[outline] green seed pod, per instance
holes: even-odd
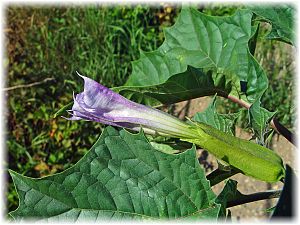
[[[195,139],[186,139],[184,140],[198,145],[208,151],[216,157],[237,168],[243,172],[244,174],[263,181],[270,182],[276,182],[284,178],[285,172],[282,160],[276,153],[269,149],[249,141],[241,139],[225,133],[203,123],[193,122],[197,126],[192,126],[199,135],[199,138]]]

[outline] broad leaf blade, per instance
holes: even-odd
[[[262,20],[265,20],[272,25],[272,29],[268,35],[265,37],[268,39],[274,39],[289,43],[290,44],[295,44],[295,40],[296,34],[294,26],[295,16],[296,12],[294,7],[290,5],[282,4],[278,5],[254,6],[249,8],[256,14],[262,17],[261,21]]]
[[[197,122],[201,122],[207,124],[220,130],[227,133],[234,135],[235,133],[235,122],[237,118],[239,115],[239,113],[225,114],[221,114],[217,113],[216,108],[216,97],[215,95],[210,104],[205,110],[206,111],[196,113],[192,120],[193,120]]]
[[[210,70],[214,71],[213,83],[219,80],[221,75],[225,77],[225,82],[229,88],[223,89],[224,93],[241,97],[248,102],[252,102],[266,90],[267,86],[267,79],[262,69],[253,57],[249,52],[248,43],[254,33],[251,24],[252,13],[247,10],[241,10],[236,12],[233,16],[225,17],[217,17],[205,15],[192,8],[183,8],[180,15],[175,24],[175,25],[165,30],[165,43],[155,51],[141,54],[141,58],[133,63],[133,71],[126,84],[129,87],[122,87],[118,88],[119,92],[123,89],[127,91],[131,89],[135,91],[146,90],[151,90],[153,86],[163,85],[173,76],[187,71],[188,65],[197,68],[202,68],[206,71]],[[178,95],[180,100],[190,98],[202,96],[200,91],[196,94],[185,97]],[[193,92],[194,89],[185,86],[185,83],[179,83],[186,92]],[[186,73],[185,79],[194,79],[191,74]],[[241,82],[246,83],[246,90],[241,90]],[[206,85],[199,83],[194,83],[198,85],[198,91]],[[212,88],[209,92],[216,93]],[[148,102],[145,99],[139,102]],[[133,88],[139,86],[139,90]],[[172,92],[171,88],[168,92]]]
[[[203,170],[199,165],[196,158],[195,147],[182,153],[175,155],[166,154],[156,150],[150,145],[143,133],[134,135],[124,130],[120,132],[109,126],[103,132],[101,136],[89,152],[74,166],[59,174],[38,179],[30,178],[11,172],[20,200],[20,205],[11,215],[18,220],[34,218],[38,219],[61,220],[75,221],[80,220],[121,219],[125,218],[154,219],[162,218],[175,219],[194,217],[209,217],[216,220],[219,213],[219,205],[214,202],[215,196],[210,187]]]

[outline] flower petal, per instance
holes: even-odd
[[[152,134],[158,132],[175,136],[187,135],[187,131],[189,126],[188,124],[166,113],[131,101],[105,87],[93,80],[78,73],[78,75],[84,79],[84,91],[74,96],[73,94],[74,104],[71,111],[72,116],[69,120],[78,120],[78,118],[94,121],[110,125],[128,128],[134,130],[139,130],[141,126],[147,129],[148,132]]]

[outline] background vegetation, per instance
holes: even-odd
[[[5,34],[7,38],[6,48],[7,52],[7,81],[6,86],[12,88],[6,91],[7,103],[6,123],[7,123],[6,141],[8,157],[6,163],[7,167],[27,176],[40,177],[62,171],[77,162],[87,151],[101,133],[101,124],[80,121],[75,123],[59,118],[53,118],[54,113],[66,104],[71,101],[73,92],[79,92],[82,87],[82,80],[75,74],[75,70],[94,79],[109,87],[119,86],[124,84],[131,71],[131,61],[138,59],[140,50],[147,51],[156,49],[163,41],[163,27],[169,26],[173,24],[180,10],[176,7],[168,5],[161,5],[156,7],[138,6],[125,6],[107,7],[103,6],[75,7],[53,7],[49,8],[35,7],[23,7],[9,6],[6,10],[6,23]],[[260,40],[255,53],[256,58],[261,62],[269,78],[270,87],[262,99],[262,105],[269,110],[278,110],[277,118],[287,127],[293,128],[294,109],[293,104],[293,56],[290,52],[288,45],[274,41],[264,41],[263,37],[270,27],[261,27]],[[199,6],[199,10],[210,15],[231,15],[239,6],[207,5]],[[12,182],[9,180],[7,192],[9,212],[17,207],[18,201]],[[229,112],[233,112],[237,110],[236,106],[226,100],[219,110]],[[35,82],[42,82],[38,85],[18,88],[18,85],[31,84]],[[245,127],[245,123],[240,124]]]

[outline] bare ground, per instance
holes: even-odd
[[[269,216],[267,209],[276,205],[278,199],[272,199],[268,200],[263,200],[232,207],[230,209],[233,221],[266,220]],[[269,190],[281,190],[284,185],[280,182],[272,184],[253,179],[242,174],[238,174],[230,177],[238,182],[238,189],[241,193],[246,194]],[[295,147],[282,136],[277,134],[275,134],[272,140],[271,148],[281,156],[285,164],[289,164],[293,169],[296,166],[295,161],[296,160]],[[175,105],[174,113],[180,118],[182,119],[186,116],[191,117],[197,112],[203,111],[208,105],[210,101],[210,97],[203,97],[188,101],[180,102]],[[200,162],[205,169],[207,174],[217,168],[217,161],[213,156],[202,150],[198,150]],[[251,138],[251,134],[245,131],[240,128],[236,128],[236,136],[248,140]],[[225,185],[223,181],[212,188],[215,193],[218,195]]]

